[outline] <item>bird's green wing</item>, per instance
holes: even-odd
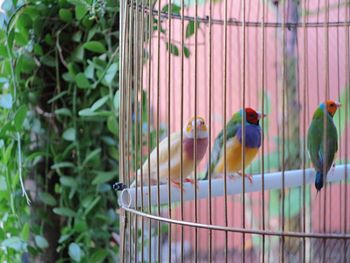
[[[313,119],[308,130],[307,141],[307,146],[310,158],[316,170],[321,171],[322,171],[322,165],[321,156],[319,155],[321,147],[322,140],[323,138],[323,124],[321,120],[317,119]]]
[[[216,165],[220,158],[223,147],[224,134],[224,130],[221,130],[215,140],[211,154],[211,161],[209,166],[206,172],[205,179],[209,178],[208,177],[209,169],[211,173],[213,172]],[[227,124],[226,127],[226,141],[235,136],[240,126],[242,121],[242,117],[240,112],[236,112],[238,113],[235,113]]]
[[[332,118],[329,117],[327,121],[327,135],[326,133],[327,138],[326,143],[327,141],[326,158],[324,158],[324,160],[326,163],[327,171],[329,170],[333,163],[335,155],[338,149],[338,138],[337,131]],[[324,150],[324,149],[322,146],[321,149],[322,153]]]

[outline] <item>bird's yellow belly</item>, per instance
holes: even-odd
[[[237,150],[233,149],[227,149],[226,156],[226,170],[228,173],[237,172],[242,170],[242,153],[240,148],[238,153]],[[258,152],[258,148],[246,148],[245,157],[245,168],[249,166],[257,154]],[[214,172],[217,173],[223,173],[224,171],[224,158],[221,158],[220,162],[217,166]]]
[[[169,170],[168,162],[165,162],[159,165],[159,175],[160,183],[164,183],[168,182],[169,175],[169,171],[170,173],[170,179],[175,181],[179,181],[181,178],[181,170],[180,161],[176,160],[178,161],[172,162],[170,163],[170,172]],[[190,176],[194,169],[194,161],[189,159],[184,158],[183,163],[182,169],[183,179],[187,178],[186,177]],[[153,181],[157,182],[157,168],[158,167],[155,166],[151,167],[151,176],[150,176],[152,180]],[[143,169],[146,170],[147,172],[147,169]],[[199,163],[198,161],[197,164]]]
[[[184,159],[182,169],[183,179],[189,176],[194,170],[194,161]],[[180,165],[175,165],[177,166],[172,167],[171,172],[171,179],[177,181],[179,181],[181,178],[181,169]],[[198,165],[198,162],[197,163]]]

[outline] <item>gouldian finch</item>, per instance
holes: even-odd
[[[183,129],[183,141],[181,141],[181,133],[177,132],[170,135],[170,173],[171,183],[180,189],[181,171],[181,143],[183,144],[183,164],[182,168],[183,172],[183,179],[194,184],[194,180],[187,178],[194,170],[195,157],[194,150],[196,140],[196,164],[198,165],[205,155],[208,144],[208,129],[203,118],[198,116],[196,119],[193,117]],[[159,175],[160,183],[164,183],[168,182],[168,176],[169,172],[168,165],[169,161],[168,148],[168,137],[159,142]],[[150,161],[146,160],[142,166],[143,176],[143,185],[147,185],[150,179],[151,184],[157,183],[157,148],[154,148],[150,155]],[[138,185],[141,185],[140,170],[137,171],[138,180]],[[136,183],[135,180],[131,185],[131,187],[135,187]],[[149,161],[150,163],[150,173],[149,175],[148,166]],[[195,125],[196,127],[196,138],[195,135]]]
[[[337,110],[340,106],[340,103],[332,100],[328,100],[325,102],[320,104],[314,113],[312,121],[308,130],[307,141],[307,146],[310,158],[314,167],[316,171],[315,186],[318,192],[323,186],[324,182],[324,171],[328,172],[332,165],[334,160],[335,154],[338,149],[338,139],[337,130],[333,121],[333,117]],[[324,141],[324,121],[325,115],[326,113],[326,140]]]
[[[234,114],[226,126],[226,142],[223,141],[224,131],[221,131],[215,140],[211,156],[212,157],[210,165],[206,173],[205,179],[208,177],[209,169],[211,173],[216,174],[224,172],[224,142],[226,145],[226,170],[229,174],[235,172],[241,174],[240,172],[242,168],[242,118],[245,117],[245,167],[248,167],[257,154],[261,144],[261,129],[259,125],[259,121],[263,116],[262,114],[251,108],[245,108]],[[252,179],[250,175],[246,175],[248,179],[252,182]]]

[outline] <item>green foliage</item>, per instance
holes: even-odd
[[[36,1],[30,0],[21,6],[22,1],[5,0],[3,5],[6,15],[0,34],[0,133],[0,221],[3,226],[0,230],[0,261],[19,262],[23,253],[28,251],[31,257],[46,258],[46,253],[57,253],[51,261],[64,262],[68,259],[75,262],[86,262],[93,258],[95,262],[115,262],[119,251],[117,243],[112,237],[112,233],[119,235],[119,226],[115,195],[111,189],[111,183],[118,180],[118,167],[119,101],[118,82],[119,0],[96,1],[84,0]],[[29,207],[22,195],[21,174],[32,182],[25,186],[30,190],[33,206]],[[50,243],[56,232],[60,234],[57,245]]]
[[[199,22],[195,23],[195,21],[189,21],[186,27],[186,31],[185,35],[187,39],[188,38],[195,34],[197,31],[199,27]]]
[[[173,3],[164,5],[161,10],[164,13],[172,15],[177,15],[177,16],[181,15],[181,3],[177,3],[176,1],[173,1]],[[185,39],[187,39],[193,36],[197,33],[200,26],[200,25],[199,21],[195,22],[196,21],[189,21],[186,26],[185,31]],[[158,19],[157,18],[153,18],[153,25],[152,27],[154,31],[157,31],[159,26],[159,32],[163,39],[168,39],[168,35],[167,30],[162,26],[165,26],[165,21],[158,21]],[[178,44],[170,40],[172,42],[165,41],[166,48],[172,55],[176,56],[180,56],[181,44],[182,43]],[[184,57],[189,59],[190,55],[190,51],[188,47],[187,47],[185,43],[182,47]]]
[[[177,46],[173,44],[169,43],[166,43],[166,47],[168,51],[171,51],[169,52],[176,56],[179,56],[179,50]]]

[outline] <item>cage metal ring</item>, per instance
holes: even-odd
[[[254,229],[248,229],[233,227],[229,227],[216,225],[212,225],[178,220],[163,217],[149,214],[134,209],[123,207],[124,210],[136,215],[163,222],[168,223],[191,227],[197,228],[201,228],[209,230],[225,231],[230,232],[242,233],[249,234],[262,235],[282,237],[308,238],[318,238],[335,239],[339,239],[350,240],[350,234],[340,234],[324,233],[326,234],[320,233],[309,233],[281,231],[260,230]]]

